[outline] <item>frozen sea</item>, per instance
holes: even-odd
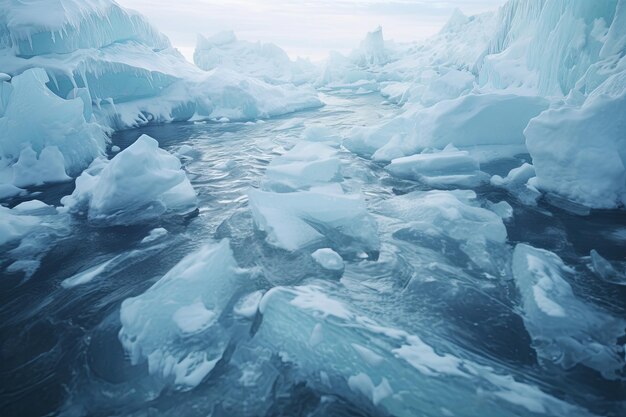
[[[379,164],[339,148],[344,188],[360,192],[379,228],[380,252],[346,258],[343,273],[321,268],[304,251],[288,252],[267,244],[264,233],[256,229],[248,204],[247,190],[260,186],[268,163],[298,143],[306,125],[324,125],[340,135],[355,126],[369,126],[400,111],[376,94],[333,93],[321,96],[327,106],[259,123],[188,122],[153,126],[114,133],[112,144],[124,149],[145,132],[167,151],[184,153],[183,166],[198,196],[198,211],[186,216],[168,216],[147,225],[123,227],[95,227],[74,216],[59,241],[46,253],[37,272],[25,281],[23,274],[6,272],[7,257],[0,253],[0,341],[1,415],[6,416],[64,415],[201,416],[364,416],[387,415],[385,402],[416,389],[415,400],[425,416],[448,415],[462,403],[479,410],[481,393],[496,390],[493,375],[506,375],[593,415],[626,416],[626,386],[622,380],[609,380],[587,366],[577,365],[567,370],[537,358],[536,347],[524,324],[520,296],[511,273],[506,249],[494,248],[485,263],[501,266],[502,276],[496,277],[471,260],[456,240],[433,237],[389,220],[385,200],[412,192],[431,190],[420,182],[394,178]],[[210,351],[214,336],[227,345],[213,370],[196,386],[188,390],[163,382],[143,363],[132,365],[119,339],[121,302],[143,293],[189,253],[222,238],[228,238],[238,267],[251,271],[248,292],[265,292],[276,286],[314,286],[318,292],[357,313],[328,321],[323,336],[339,346],[357,344],[365,337],[369,342],[362,359],[374,367],[379,361],[394,362],[400,354],[379,358],[390,337],[390,331],[361,333],[373,323],[418,337],[440,357],[461,358],[465,377],[430,369],[419,377],[391,365],[382,372],[394,392],[388,393],[383,379],[370,375],[371,388],[356,366],[321,362],[312,351],[319,342],[312,333],[309,352],[297,344],[298,312],[278,310],[283,293],[270,297],[265,313],[242,318],[227,307],[219,318],[221,333],[188,341]],[[484,184],[474,190],[482,206],[506,200],[514,213],[504,221],[508,237],[506,248],[522,243],[554,252],[575,272],[566,277],[576,297],[617,317],[626,317],[626,286],[607,282],[594,273],[589,255],[592,248],[619,267],[624,265],[626,250],[626,217],[622,210],[581,212],[580,208],[547,196],[535,206],[524,205],[503,189]],[[42,187],[37,199],[55,205],[73,190],[73,182]],[[503,176],[528,158],[528,154],[481,165],[482,171]],[[61,282],[111,260],[110,265],[83,284],[67,288]],[[505,415],[541,415],[533,406],[503,408]],[[141,241],[155,228],[165,228],[168,233],[146,243]],[[293,320],[268,329],[266,320]],[[426,275],[434,258],[442,267]],[[485,385],[484,372],[490,373],[493,385]]]

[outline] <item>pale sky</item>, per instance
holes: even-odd
[[[330,49],[345,53],[355,48],[366,33],[381,24],[385,38],[405,42],[422,39],[436,33],[443,26],[456,6],[469,15],[497,9],[505,0],[275,0],[117,0],[121,5],[138,11],[147,17],[160,30],[168,36],[172,43],[191,61],[198,33],[209,36],[223,30],[234,30],[239,39],[251,41],[273,42],[282,48],[293,58],[301,56],[317,60],[325,59]]]

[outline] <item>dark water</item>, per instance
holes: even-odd
[[[199,212],[187,217],[168,217],[145,226],[94,228],[80,218],[68,219],[61,234],[47,239],[39,270],[27,281],[22,274],[5,271],[10,262],[4,251],[0,255],[0,412],[1,416],[76,415],[140,415],[231,416],[235,415],[346,416],[384,415],[384,411],[366,401],[360,402],[340,392],[322,392],[295,370],[275,358],[267,358],[266,384],[247,391],[235,386],[226,356],[209,378],[191,391],[182,391],[152,383],[145,365],[131,366],[117,338],[120,304],[124,299],[141,294],[189,252],[217,238],[230,237],[238,263],[244,266],[264,265],[265,276],[258,288],[305,282],[316,273],[296,255],[268,249],[254,231],[245,196],[247,188],[258,186],[268,162],[298,141],[305,123],[321,123],[343,134],[353,126],[370,125],[398,110],[381,104],[378,95],[348,97],[326,96],[327,107],[255,124],[180,123],[116,132],[112,142],[123,149],[144,133],[156,138],[164,149],[174,151],[181,145],[190,145],[195,152],[183,164],[199,197]],[[539,364],[520,315],[519,296],[512,279],[493,280],[467,279],[452,276],[446,281],[421,280],[414,274],[425,247],[457,263],[464,254],[444,251],[441,241],[430,241],[407,230],[387,234],[384,222],[379,226],[383,249],[378,263],[349,262],[341,281],[347,302],[398,328],[422,335],[428,340],[479,363],[507,370],[521,380],[539,386],[546,392],[602,415],[626,415],[626,385],[620,381],[606,381],[596,372],[580,366],[568,371]],[[579,297],[604,308],[614,315],[626,318],[626,288],[600,280],[589,268],[589,252],[594,249],[611,262],[626,261],[626,216],[623,211],[595,211],[583,216],[559,207],[544,197],[536,207],[525,206],[503,190],[485,186],[475,190],[482,202],[506,200],[514,209],[514,217],[506,222],[510,248],[520,241],[555,252],[576,271],[570,283]],[[380,165],[341,150],[346,184],[361,189],[374,216],[381,201],[423,186],[390,177]],[[88,284],[68,289],[59,286],[64,279],[118,255],[124,260]],[[61,197],[72,192],[73,183],[40,188],[36,198],[57,206]],[[486,165],[483,170],[501,175],[528,158],[523,156]],[[246,344],[236,342],[250,333],[250,326],[234,323],[232,349],[244,356]],[[147,248],[138,244],[155,226],[168,229],[168,237]]]

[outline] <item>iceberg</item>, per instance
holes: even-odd
[[[183,259],[155,284],[144,293],[123,301],[120,311],[121,329],[118,337],[129,355],[133,365],[147,360],[149,373],[185,389],[190,389],[199,384],[211,371],[222,356],[228,344],[227,331],[220,323],[220,317],[235,294],[243,284],[242,274],[238,270],[227,239],[217,243],[203,246]]]
[[[479,162],[466,151],[461,151],[451,148],[446,148],[443,152],[431,153],[425,153],[394,159],[385,168],[393,175],[401,178],[417,180],[433,187],[457,186],[467,188],[473,188],[486,181],[486,174],[481,172]]]
[[[565,106],[548,110],[530,121],[525,131],[526,143],[533,160],[537,175],[536,186],[543,190],[551,191],[584,205],[595,208],[613,208],[626,205],[626,138],[624,134],[626,127],[626,71],[610,77],[590,95],[581,106]]]
[[[316,76],[317,68],[307,60],[299,59],[293,62],[283,49],[271,43],[255,43],[238,40],[234,32],[228,31],[218,33],[208,38],[199,35],[193,58],[196,65],[200,68],[207,71],[217,68],[224,68],[274,84],[292,83],[297,85],[310,81]]]
[[[286,193],[278,193],[251,189],[248,193],[249,203],[257,227],[267,234],[267,242],[276,247],[289,251],[296,251],[312,245],[327,245],[341,254],[352,256],[363,253],[376,257],[380,246],[376,223],[369,214],[362,198],[357,194],[344,194],[340,185],[313,187],[309,190]]]
[[[146,135],[142,135],[130,146],[114,156],[111,160],[97,159],[76,180],[76,187],[73,193],[61,200],[66,211],[78,214],[86,214],[89,220],[97,224],[114,225],[124,225],[148,222],[165,213],[176,214],[186,214],[196,209],[197,201],[196,194],[181,166],[179,159],[167,152],[159,148],[157,141]]]
[[[251,343],[256,347],[279,353],[282,361],[295,366],[300,377],[323,390],[331,390],[356,401],[366,400],[378,407],[377,411],[399,416],[429,416],[454,415],[458,416],[547,415],[589,415],[585,411],[546,394],[536,387],[516,380],[511,376],[443,351],[425,342],[420,336],[386,326],[354,309],[332,294],[335,290],[328,283],[318,282],[298,287],[278,287],[266,292],[259,305],[262,321]]]
[[[534,248],[524,244],[518,244],[515,248],[512,267],[515,280],[522,296],[524,323],[533,340],[533,344],[541,360],[555,363],[567,370],[579,364],[596,370],[608,379],[623,379],[622,371],[626,365],[624,357],[624,346],[618,343],[618,339],[625,335],[626,321],[615,317],[576,296],[566,278],[574,273],[558,256],[548,251]]]
[[[426,148],[442,149],[449,144],[470,152],[482,162],[529,152],[537,175],[526,191],[519,187],[513,193],[528,204],[533,204],[541,191],[552,193],[592,208],[614,208],[624,206],[625,167],[623,151],[624,96],[626,4],[621,0],[590,2],[580,0],[572,1],[515,0],[506,2],[495,15],[488,13],[467,17],[457,10],[438,34],[418,44],[393,46],[390,60],[370,60],[365,72],[347,58],[330,57],[326,72],[327,79],[318,85],[334,85],[338,88],[361,81],[369,83],[368,90],[377,91],[402,106],[402,113],[377,125],[352,129],[343,145],[361,155],[384,162],[421,153]]]

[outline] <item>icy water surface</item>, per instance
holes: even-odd
[[[308,253],[288,252],[266,244],[265,235],[255,228],[246,197],[247,189],[260,186],[267,164],[299,141],[305,124],[322,124],[342,135],[352,126],[368,125],[397,111],[377,95],[325,96],[326,107],[260,123],[180,123],[119,132],[112,141],[123,149],[144,132],[158,140],[162,148],[175,153],[183,144],[191,147],[183,163],[199,198],[199,211],[184,218],[170,217],[146,226],[97,228],[76,217],[50,246],[37,272],[29,279],[6,272],[7,260],[0,254],[1,407],[3,416],[71,415],[297,416],[440,415],[456,415],[466,403],[469,415],[584,415],[583,408],[596,415],[626,415],[626,385],[620,379],[610,380],[582,364],[567,370],[537,356],[535,345],[524,323],[521,297],[511,273],[511,251],[520,241],[556,253],[575,271],[566,277],[577,297],[617,318],[626,318],[626,286],[606,282],[593,273],[589,256],[592,248],[617,265],[624,265],[626,250],[626,217],[623,211],[602,211],[583,216],[552,200],[542,199],[537,207],[526,207],[504,191],[486,185],[475,190],[482,207],[505,200],[513,207],[513,217],[505,221],[509,243],[488,248],[486,259],[476,262],[456,240],[422,232],[390,214],[390,199],[429,187],[390,176],[381,165],[340,149],[344,189],[364,195],[368,211],[377,222],[380,253],[346,258],[344,275],[318,267]],[[119,340],[121,301],[143,293],[178,262],[204,244],[228,238],[238,266],[248,271],[248,286],[220,317],[220,332],[187,341],[210,350],[217,339],[226,346],[214,369],[194,388],[182,388],[150,372],[145,362],[132,366]],[[281,285],[288,290],[273,293],[263,313],[242,318],[230,312],[240,297],[255,291],[265,292]],[[289,287],[307,285],[317,291],[311,296],[329,308],[339,308],[319,326],[320,315],[289,307],[297,304]],[[65,289],[61,281],[110,260],[110,267],[86,284]],[[38,199],[57,206],[61,197],[72,192],[73,183],[42,188]],[[523,154],[516,158],[482,166],[490,174],[504,174],[527,158]],[[167,228],[168,234],[144,245],[139,242],[155,227]],[[536,403],[537,396],[535,387],[552,397],[546,405]],[[355,362],[345,346],[353,346],[360,359]],[[405,355],[400,346],[410,346],[416,356]],[[402,396],[408,406],[393,405]]]

